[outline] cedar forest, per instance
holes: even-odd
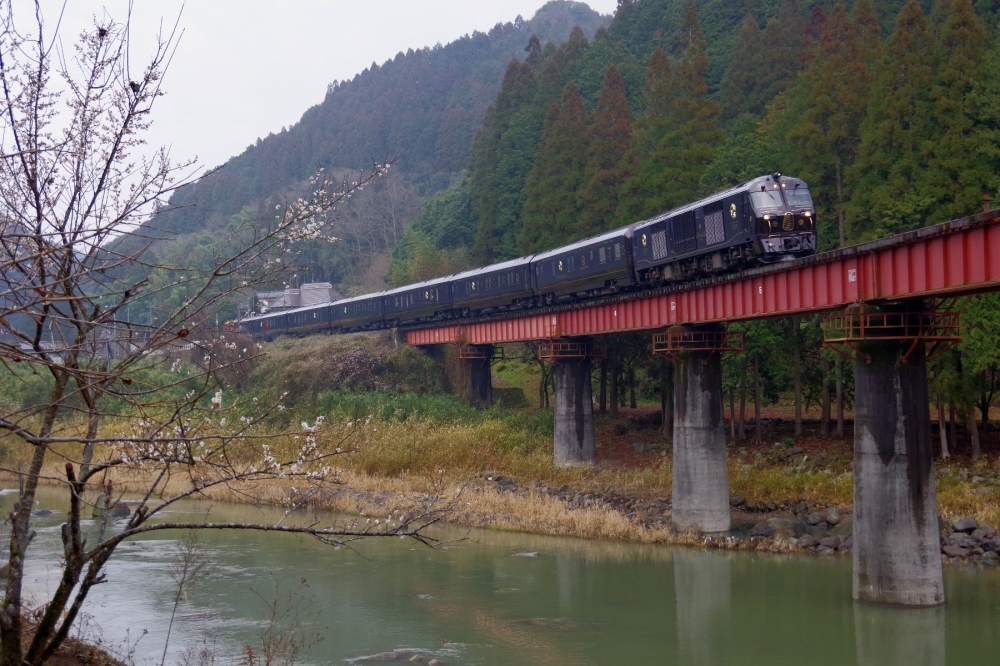
[[[298,280],[330,280],[349,296],[417,281],[546,249],[648,217],[760,174],[781,171],[807,180],[817,205],[820,251],[869,240],[978,212],[1000,189],[1000,3],[995,0],[696,0],[622,0],[610,22],[580,3],[553,0],[530,21],[521,19],[449,44],[400,55],[344,83],[331,84],[325,102],[307,111],[298,125],[259,141],[219,170],[177,193],[156,224],[178,236],[153,251],[206,259],[232,217],[258,216],[299,191],[307,174],[319,167],[347,172],[388,156],[395,160],[396,173],[341,212],[337,244],[303,244]],[[787,396],[800,406],[819,404],[828,418],[851,401],[851,368],[820,345],[819,316],[778,319],[737,325],[747,332],[746,352],[725,359],[727,399],[746,408],[748,393],[761,392],[766,403]],[[931,362],[931,399],[963,429],[978,455],[977,414],[985,426],[1000,371],[1000,294],[971,298],[963,316],[963,344]],[[660,390],[660,371],[643,335],[615,337],[610,368],[621,405]],[[168,285],[169,274],[152,278]]]

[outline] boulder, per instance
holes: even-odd
[[[853,535],[848,535],[843,540],[840,547],[841,550],[848,550],[852,549],[853,545]]]
[[[1000,561],[1000,555],[993,551],[988,551],[984,553],[983,558],[985,560],[996,562],[996,561]]]
[[[830,548],[834,550],[839,549],[841,545],[841,538],[835,535],[820,539],[819,543],[821,547]]]
[[[985,551],[1000,551],[1000,539],[993,538],[991,539],[985,539],[980,543],[980,547]]]
[[[953,530],[956,532],[961,532],[970,533],[976,529],[978,525],[975,519],[970,517],[967,517],[956,522],[953,526]]]
[[[838,524],[841,519],[839,511],[834,507],[830,507],[825,514],[824,519],[829,525],[834,526]]]
[[[115,503],[109,510],[111,517],[116,518],[124,518],[130,516],[131,512],[129,508],[125,504],[119,503]]]
[[[824,517],[820,513],[814,512],[810,512],[806,518],[807,522],[811,525],[817,525],[822,522],[824,522]]]
[[[754,526],[750,533],[751,536],[770,537],[785,539],[797,538],[806,533],[805,525],[800,520],[783,518],[770,518],[761,522]]]
[[[950,557],[966,557],[970,551],[964,548],[956,546],[951,546],[947,545],[942,548],[942,552],[946,555]]]
[[[981,540],[992,539],[996,534],[996,530],[987,525],[982,525],[973,530],[970,536],[978,541]]]
[[[741,495],[738,495],[731,497],[730,502],[731,507],[738,507],[743,506],[746,502],[745,498]]]
[[[977,545],[977,541],[967,534],[960,532],[954,532],[945,539],[945,545],[948,545],[963,548],[971,548]]]
[[[830,534],[839,536],[845,538],[851,535],[853,531],[853,519],[847,518],[833,527],[830,531]]]
[[[33,510],[32,515],[36,517],[47,517],[53,515],[53,511],[48,509],[38,509],[34,511]]]
[[[800,547],[805,549],[809,549],[813,548],[819,544],[819,541],[813,536],[807,533],[797,539],[796,545]]]

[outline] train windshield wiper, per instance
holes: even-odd
[[[750,197],[755,209],[759,209],[781,208],[783,203],[777,190],[772,191],[762,190],[764,191],[751,192]]]

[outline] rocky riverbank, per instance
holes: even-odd
[[[738,550],[835,557],[849,555],[853,547],[853,509],[849,506],[799,499],[783,501],[748,501],[738,495],[731,498],[733,527],[728,533],[707,535],[673,530],[671,523],[671,496],[633,496],[610,487],[550,486],[536,480],[522,483],[508,475],[485,473],[466,480],[457,493],[442,492],[440,501],[447,522],[466,527],[573,537]],[[343,485],[317,495],[311,503],[313,507],[366,516],[379,516],[416,509],[433,498],[435,494],[405,479],[390,480],[350,475]],[[942,557],[949,563],[984,570],[993,569],[1000,560],[996,531],[965,518],[941,522]]]

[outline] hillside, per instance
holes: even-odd
[[[666,210],[760,173],[782,170],[808,179],[820,210],[820,244],[825,248],[919,226],[923,220],[946,219],[976,212],[983,193],[996,194],[1000,120],[994,93],[1000,83],[1000,42],[996,40],[997,4],[967,0],[856,0],[845,5],[827,0],[623,0],[611,24],[588,41],[581,34],[508,68],[504,83],[472,145],[467,177],[424,205],[446,213],[433,219],[422,214],[397,247],[389,274],[392,285],[435,277],[463,264],[480,265],[546,249]],[[440,206],[444,201],[467,201],[464,206]],[[441,234],[446,229],[463,229],[463,234]]]
[[[564,42],[573,26],[580,25],[591,35],[605,20],[583,3],[555,0],[543,6],[531,20],[521,19],[497,25],[486,33],[474,32],[448,44],[402,53],[381,65],[375,64],[348,81],[330,83],[324,101],[306,111],[297,124],[259,140],[226,163],[219,171],[176,193],[170,204],[184,207],[159,216],[157,226],[182,234],[220,226],[229,217],[270,197],[280,195],[319,169],[357,169],[391,156],[397,167],[422,194],[432,193],[450,185],[465,165],[471,140],[496,92],[505,66],[512,57],[524,57],[524,47],[533,33],[543,41]]]

